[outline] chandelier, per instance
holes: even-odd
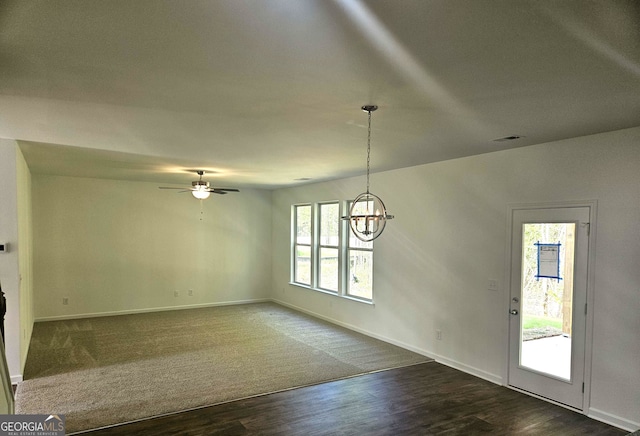
[[[351,230],[356,238],[362,241],[367,242],[372,241],[381,235],[386,225],[386,221],[395,218],[387,213],[386,208],[382,200],[377,196],[370,192],[370,155],[371,133],[371,113],[379,108],[374,105],[366,105],[360,108],[368,114],[367,164],[366,175],[366,192],[359,194],[353,201],[350,208],[348,216],[343,216],[342,220],[348,220]]]

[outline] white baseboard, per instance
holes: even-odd
[[[461,371],[480,378],[488,381],[498,385],[503,385],[503,379],[501,376],[494,374],[488,372],[462,363],[439,355],[435,356],[437,362]]]
[[[379,335],[375,333],[365,330],[347,323],[342,322],[276,299],[272,299],[273,302],[310,315],[326,321],[349,329],[357,332],[398,346],[436,360],[437,362],[488,381],[500,385],[504,384],[501,376],[484,371],[479,369],[444,357],[427,350],[415,347],[409,344]]]
[[[14,385],[19,383],[23,381],[23,375],[21,374],[17,375],[14,375],[10,376],[11,384]]]
[[[271,302],[271,299],[255,299],[251,300],[242,300],[222,302],[207,303],[187,305],[137,309],[92,313],[88,313],[35,318],[35,322],[64,320],[101,317],[123,315],[144,313],[168,311],[200,308],[232,305],[249,304],[256,303]]]
[[[640,422],[636,422],[625,419],[594,408],[589,408],[587,416],[591,418],[605,423],[622,429],[631,432],[633,432],[640,429]]]
[[[355,326],[332,319],[314,312],[276,299],[272,299],[273,302],[292,309],[349,329],[374,338],[387,342],[436,360],[437,362],[501,386],[505,384],[502,376],[495,374],[473,367],[426,350],[417,348],[405,343],[381,336]],[[631,432],[640,429],[640,423],[628,420],[591,407],[586,415],[591,418],[605,423]]]
[[[342,327],[391,344],[408,350],[435,360],[434,353],[424,349],[418,348],[408,344],[386,337],[377,334],[360,328],[350,324],[346,323],[321,315],[317,313],[276,299],[270,300],[275,303],[312,316]]]
[[[424,349],[374,333],[347,323],[342,322],[280,300],[270,298],[262,299],[244,300],[164,307],[126,310],[95,313],[89,313],[69,315],[36,318],[35,322],[101,317],[143,313],[211,307],[233,305],[272,302],[312,316],[359,333],[369,336],[414,352],[433,359],[439,363],[499,385],[503,385],[503,377],[499,376],[445,357]],[[640,429],[640,422],[635,422],[594,408],[590,408],[587,415],[591,418],[631,432]],[[23,382],[22,374],[11,376],[11,384]]]

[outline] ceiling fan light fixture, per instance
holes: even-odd
[[[199,185],[194,187],[194,188],[191,192],[193,196],[197,199],[203,200],[209,198],[209,197],[211,193],[206,186],[200,185]]]
[[[209,182],[203,181],[202,178],[204,174],[204,170],[198,170],[197,173],[199,176],[199,181],[193,181],[192,184],[193,189],[191,191],[192,195],[197,199],[202,200],[209,198],[210,194],[209,186]]]
[[[387,220],[394,219],[393,215],[388,214],[383,201],[369,190],[370,168],[371,119],[371,113],[379,108],[374,105],[366,105],[360,109],[368,113],[367,165],[366,176],[367,183],[366,192],[359,195],[352,201],[348,216],[343,216],[342,220],[348,220],[351,230],[356,238],[362,241],[367,242],[372,241],[381,235],[386,225]]]
[[[160,189],[177,189],[181,192],[191,192],[193,196],[197,199],[202,200],[209,198],[212,193],[223,195],[232,192],[239,192],[239,190],[234,188],[211,188],[210,182],[202,180],[204,174],[204,170],[196,170],[196,172],[199,176],[199,180],[191,182],[191,187],[165,187],[161,186]]]

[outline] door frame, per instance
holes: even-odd
[[[540,203],[513,203],[507,205],[507,218],[505,264],[503,281],[505,285],[503,291],[503,312],[505,326],[503,338],[504,350],[503,370],[502,374],[503,380],[503,386],[569,409],[580,411],[586,415],[590,407],[591,378],[592,366],[594,282],[596,239],[597,200],[580,200],[576,201],[546,202]],[[512,238],[513,215],[516,210],[539,209],[569,208],[572,207],[589,207],[589,231],[588,235],[589,247],[587,263],[587,308],[585,338],[584,377],[584,396],[582,409],[576,409],[552,400],[509,385],[509,373],[510,343],[509,339],[510,327],[510,316],[509,311],[511,307],[510,300],[511,291],[510,287],[511,277]]]

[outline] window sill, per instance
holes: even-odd
[[[294,282],[289,282],[290,285],[305,289],[314,291],[318,292],[335,297],[369,305],[375,306],[374,300],[363,299],[347,295],[341,295],[336,292],[320,288],[317,288],[302,284]]]

